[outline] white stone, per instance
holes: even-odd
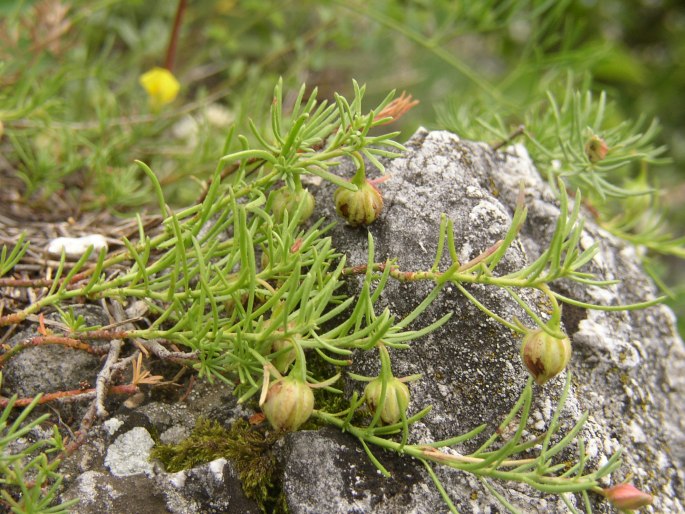
[[[87,250],[91,245],[94,249],[89,257],[95,259],[103,248],[106,252],[108,248],[107,240],[101,235],[95,234],[79,237],[59,237],[51,241],[47,248],[47,253],[52,257],[60,257],[64,251],[67,259],[76,260],[80,258]]]
[[[103,422],[103,428],[107,431],[109,435],[113,435],[124,423],[123,421],[117,418],[111,418]]]

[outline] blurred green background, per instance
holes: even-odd
[[[605,90],[617,106],[610,112],[613,121],[659,118],[662,128],[656,143],[668,146],[669,163],[648,168],[649,180],[663,191],[659,207],[665,214],[664,231],[684,235],[685,110],[681,100],[685,82],[685,3],[653,0],[605,1],[434,1],[410,0],[334,1],[198,0],[187,3],[180,28],[173,70],[182,85],[178,99],[159,112],[151,112],[138,77],[151,67],[163,65],[177,7],[177,2],[54,0],[30,1],[0,0],[0,117],[5,129],[0,145],[0,180],[20,184],[23,201],[37,212],[55,213],[55,198],[75,216],[84,210],[107,209],[123,216],[154,202],[150,187],[132,160],[143,159],[159,175],[169,201],[180,206],[194,201],[223,151],[225,135],[233,124],[238,133],[249,134],[248,117],[260,125],[266,123],[274,85],[280,76],[294,97],[301,82],[318,89],[319,98],[351,94],[353,78],[366,85],[369,109],[392,89],[405,90],[422,102],[398,122],[402,142],[419,126],[443,128],[460,112],[465,138],[483,136],[482,126],[469,132],[470,113],[496,112],[513,128],[545,101],[545,93],[568,83],[597,92]],[[671,306],[685,320],[685,274],[680,258],[652,257],[649,262],[672,292]],[[626,168],[615,179],[627,179],[639,171]]]

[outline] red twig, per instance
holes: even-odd
[[[96,391],[95,387],[88,389],[81,389],[51,393],[41,396],[37,403],[42,404],[53,401],[66,399],[73,400],[91,399],[95,397]],[[109,388],[109,394],[133,395],[139,391],[137,386],[132,384],[113,386]],[[17,399],[13,404],[13,408],[24,407],[32,403],[36,397],[31,398],[25,398]],[[9,404],[10,400],[6,398],[0,398],[0,408],[4,408]]]
[[[54,279],[20,279],[5,277],[7,278],[0,278],[0,287],[24,287],[28,288],[39,287],[51,287],[54,283]],[[73,289],[73,285],[89,277],[95,271],[95,266],[76,274],[70,279],[68,290]],[[60,284],[63,284],[65,279],[62,279]]]
[[[22,311],[4,316],[0,316],[0,327],[10,325],[19,324],[25,319],[28,314]]]
[[[24,342],[17,344],[0,356],[0,367],[14,355],[19,352],[29,347],[54,344],[55,345],[60,345],[77,350],[81,350],[96,355],[102,355],[107,353],[108,349],[94,347],[80,340],[71,337],[55,336],[50,335],[46,336],[37,336]]]
[[[368,266],[366,265],[356,265],[358,266],[347,267],[343,269],[342,273],[344,276],[349,275],[357,275],[366,273]],[[382,272],[385,270],[385,263],[376,263],[372,265],[372,270]]]
[[[130,337],[130,331],[121,331],[99,330],[94,330],[92,331],[87,331],[78,333],[73,335],[74,338],[80,340],[103,340],[126,339]]]

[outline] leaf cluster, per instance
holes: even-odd
[[[683,256],[683,239],[671,236],[665,210],[661,207],[656,183],[648,167],[670,162],[665,156],[666,148],[655,144],[660,127],[655,119],[647,124],[643,118],[633,122],[622,121],[613,104],[607,101],[606,93],[593,94],[587,81],[581,83],[578,89],[573,78],[569,76],[564,87],[558,87],[547,90],[545,99],[533,104],[523,113],[509,116],[485,108],[453,102],[438,115],[444,126],[469,139],[499,141],[497,147],[509,142],[512,134],[523,134],[527,149],[534,163],[559,196],[562,188],[579,191],[601,225],[619,237],[657,253]],[[594,140],[601,140],[607,147],[607,156],[597,160],[588,152],[588,145]]]
[[[62,503],[56,501],[63,477],[57,471],[61,459],[53,456],[64,450],[62,438],[56,426],[52,429],[52,437],[38,440],[32,443],[25,442],[33,430],[37,428],[49,418],[49,414],[31,418],[31,414],[40,399],[40,395],[35,398],[33,402],[24,408],[18,416],[13,417],[13,408],[18,396],[14,395],[0,414],[0,503],[4,503],[15,514],[43,513],[48,514],[64,514],[68,512],[69,507],[75,504],[76,500]],[[0,384],[3,378],[0,372]]]

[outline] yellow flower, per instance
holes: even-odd
[[[172,102],[176,97],[180,89],[180,85],[178,81],[170,71],[164,68],[156,67],[141,75],[139,81],[148,94],[151,108],[156,110],[167,104]]]

